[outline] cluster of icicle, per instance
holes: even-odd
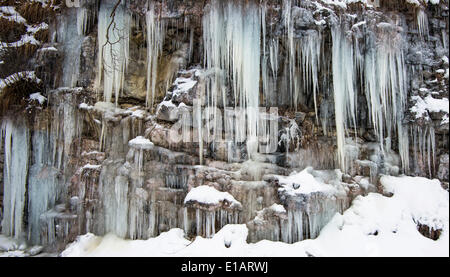
[[[126,5],[126,1],[121,1],[117,7],[115,3],[109,3],[109,1],[101,1],[98,17],[98,62],[97,77],[96,84],[97,88],[101,88],[101,81],[103,75],[103,93],[106,102],[111,102],[113,91],[117,103],[125,81],[125,73],[127,69],[129,60],[129,43],[130,35],[131,15],[127,10]]]
[[[227,101],[246,111],[246,125],[235,124],[234,132],[246,136],[248,156],[257,151],[258,122],[260,99],[269,104],[276,93],[280,54],[280,39],[284,39],[286,50],[285,70],[289,81],[281,88],[288,92],[291,105],[296,108],[307,99],[313,98],[317,124],[320,116],[326,134],[328,114],[319,113],[317,94],[319,90],[319,74],[327,65],[321,61],[325,55],[321,31],[312,29],[298,38],[294,31],[291,0],[283,1],[284,36],[265,39],[272,30],[266,30],[266,4],[257,5],[251,1],[244,2],[212,0],[205,9],[203,20],[204,65],[207,69],[206,104],[209,109],[205,116],[208,131],[217,128],[216,107],[227,107]],[[381,23],[376,26],[370,26],[364,21],[353,26],[373,29],[365,45],[359,45],[358,38],[350,36],[344,23],[332,27],[332,78],[338,152],[337,156],[341,169],[346,172],[350,165],[346,157],[345,144],[351,128],[357,129],[357,99],[360,89],[366,97],[370,123],[374,128],[383,152],[391,148],[391,140],[396,134],[403,168],[407,174],[409,166],[408,130],[402,123],[406,97],[406,77],[401,34],[395,28],[395,24]],[[116,102],[123,84],[129,56],[128,44],[130,25],[130,16],[126,9],[127,3],[123,2],[114,10],[114,6],[103,2],[100,6],[98,28],[99,51],[97,87],[103,78],[105,100],[110,102],[114,91]],[[157,88],[158,64],[165,38],[166,23],[156,15],[154,2],[149,2],[145,18],[147,43],[147,106],[153,107]],[[420,33],[426,35],[427,18],[424,12],[420,9],[416,15]],[[83,30],[86,23],[86,16],[81,10],[78,30]],[[195,123],[201,127],[202,111],[194,111]],[[203,154],[203,146],[200,142],[199,149],[200,161]],[[231,88],[232,100],[227,93],[227,87]],[[111,13],[115,11],[113,25]],[[202,131],[200,127],[197,133],[201,137]],[[260,98],[260,78],[262,94]],[[368,51],[361,51],[364,46]]]
[[[25,239],[37,244],[56,241],[55,226],[65,220],[58,211],[51,210],[65,194],[65,180],[61,177],[69,158],[70,149],[73,139],[81,133],[81,122],[76,119],[76,108],[73,103],[61,101],[58,105],[55,101],[51,124],[46,128],[31,131],[23,119],[4,118],[1,127],[0,142],[4,141],[5,162],[4,167],[4,200],[2,226],[2,233],[19,239]],[[67,234],[68,228],[59,230]]]
[[[357,128],[356,116],[357,110],[357,81],[360,77],[360,83],[364,85],[370,121],[380,142],[382,151],[391,149],[390,141],[393,136],[393,132],[397,132],[399,150],[404,170],[409,169],[409,151],[407,131],[402,123],[406,97],[406,73],[402,48],[402,36],[395,31],[384,30],[390,28],[379,24],[378,37],[366,43],[371,43],[368,51],[361,55],[359,46],[346,36],[344,30],[338,27],[332,28],[332,64],[336,127],[339,160],[342,170],[346,171],[347,167],[345,156],[345,138],[349,128]]]
[[[226,108],[226,88],[231,87],[231,93],[236,107],[246,111],[247,121],[244,127],[236,121],[234,127],[236,134],[246,134],[247,142],[247,150],[250,158],[257,151],[258,143],[257,139],[258,131],[258,126],[260,79],[261,32],[262,20],[264,9],[252,2],[244,3],[239,3],[232,1],[224,1],[212,0],[209,9],[203,17],[203,36],[205,65],[212,76],[207,80],[206,93],[207,105],[214,111],[219,105]],[[214,131],[217,123],[217,117],[206,114],[208,124],[214,124]],[[217,103],[220,99],[224,103]],[[209,131],[210,126],[206,126]]]

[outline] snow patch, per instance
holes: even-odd
[[[129,146],[138,149],[144,149],[148,150],[153,148],[154,144],[148,139],[145,138],[141,136],[139,136],[134,139],[129,141]]]
[[[191,202],[195,202],[203,204],[212,205],[217,205],[225,201],[229,202],[231,204],[231,208],[236,207],[242,207],[241,203],[234,198],[230,193],[226,192],[221,192],[210,186],[203,185],[203,186],[196,187],[190,190],[186,197],[184,201],[185,204]]]
[[[30,101],[38,101],[40,105],[41,105],[45,102],[47,98],[43,96],[38,92],[32,94],[31,93],[29,97]]]

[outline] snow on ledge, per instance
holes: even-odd
[[[330,193],[336,192],[336,189],[332,185],[326,184],[320,181],[313,176],[310,172],[312,171],[312,167],[309,167],[298,173],[295,172],[288,177],[284,176],[275,176],[278,180],[281,186],[280,191],[284,191],[290,195],[305,194],[309,194],[317,192]]]
[[[143,149],[148,150],[152,149],[154,145],[150,140],[145,138],[141,136],[139,136],[134,139],[129,141],[129,146],[138,149]]]
[[[24,80],[32,82],[36,82],[38,84],[42,83],[42,80],[37,77],[34,71],[23,71],[21,72],[16,72],[9,76],[4,79],[0,79],[0,90],[4,89],[7,86],[19,81]]]
[[[40,106],[41,105],[46,101],[46,97],[43,96],[38,92],[32,94],[31,93],[29,97],[30,101],[34,101],[34,100],[39,102]]]
[[[240,202],[235,199],[230,193],[226,192],[221,192],[210,186],[205,185],[199,186],[194,188],[190,190],[185,199],[184,202],[186,204],[190,202],[196,202],[201,204],[212,205],[217,205],[225,201],[229,202],[231,204],[230,208],[239,208],[242,206]]]
[[[442,124],[448,123],[445,118],[447,116],[448,121],[449,106],[449,102],[448,98],[444,98],[440,99],[434,98],[430,95],[427,95],[424,99],[419,96],[412,96],[412,100],[416,102],[414,106],[410,108],[410,111],[415,114],[416,119],[423,117],[428,120],[429,118],[428,112],[433,112],[437,113],[441,112],[445,113],[442,120]]]

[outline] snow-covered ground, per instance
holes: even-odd
[[[316,256],[449,256],[449,193],[442,188],[439,181],[418,177],[401,177],[383,176],[380,181],[386,193],[392,193],[391,198],[375,193],[357,197],[350,208],[342,214],[338,214],[323,228],[318,238],[290,244],[265,240],[257,243],[246,243],[248,230],[245,224],[239,225],[227,225],[210,239],[198,237],[193,241],[186,239],[182,229],[173,229],[149,240],[124,240],[112,234],[101,237],[90,234],[80,236],[61,253],[62,257],[91,256],[144,256],[148,257],[191,256],[211,256],[215,257],[226,256],[295,256],[299,257]],[[43,249],[37,246],[31,247],[10,238],[0,236],[0,257],[19,256],[46,256],[55,254],[40,253]],[[442,230],[439,240],[434,241],[420,234],[417,228],[418,223]]]
[[[386,193],[392,193],[393,197],[388,197],[375,193],[357,197],[350,208],[343,215],[338,214],[325,226],[318,238],[290,244],[268,241],[261,241],[257,243],[246,243],[248,232],[246,225],[227,225],[218,232],[214,237],[209,239],[198,237],[192,242],[184,238],[184,231],[180,229],[173,229],[156,237],[144,241],[140,240],[131,241],[122,239],[110,234],[103,237],[98,237],[92,234],[87,234],[79,237],[77,241],[67,247],[61,255],[65,257],[78,256],[295,256],[304,257],[309,255],[318,256],[449,256],[449,193],[441,187],[439,181],[418,177],[397,177],[385,176],[380,179]],[[439,238],[435,241],[425,237],[417,230],[417,223],[430,225],[443,230]]]

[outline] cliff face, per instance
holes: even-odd
[[[250,241],[268,240],[292,242],[315,237],[336,212],[343,212],[356,196],[377,190],[379,176],[404,174],[439,179],[448,190],[448,30],[448,1],[218,1],[85,1],[78,7],[67,8],[61,1],[0,1],[0,19],[4,28],[0,32],[0,115],[2,119],[1,167],[2,233],[60,250],[78,235],[90,232],[101,235],[111,232],[123,238],[147,239],[175,227],[184,229],[188,236],[211,236],[228,223],[247,223]]]

